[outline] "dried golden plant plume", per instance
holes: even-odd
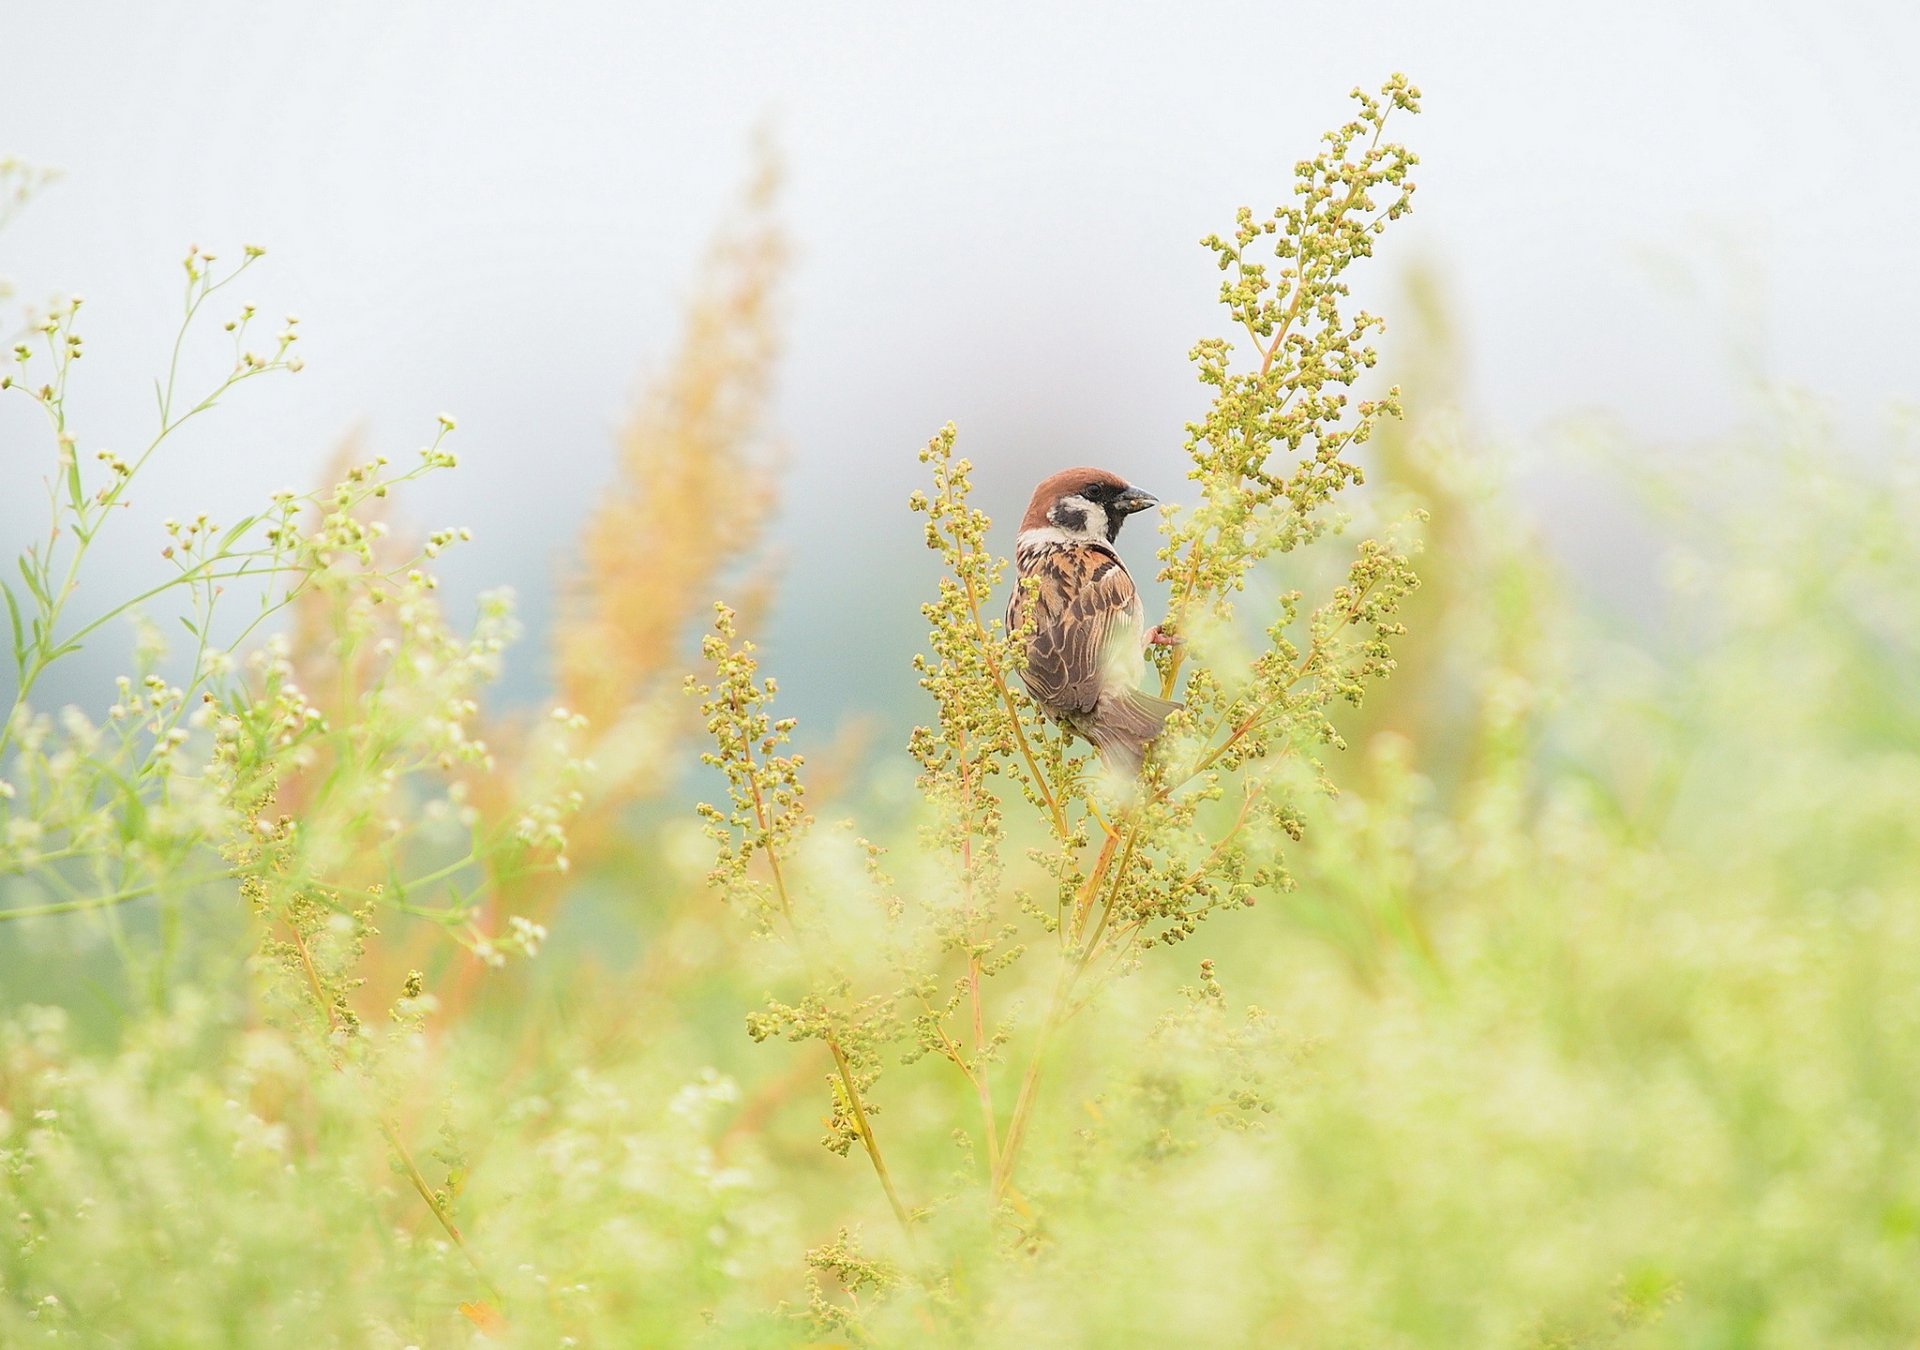
[[[789,251],[776,217],[778,160],[763,146],[742,201],[721,227],[707,253],[676,351],[647,384],[620,434],[616,474],[583,525],[580,565],[562,587],[551,645],[556,698],[566,716],[585,715],[583,754],[595,765],[568,833],[572,865],[588,874],[621,848],[624,810],[663,788],[680,760],[674,746],[694,729],[679,681],[691,664],[691,635],[710,618],[712,598],[727,578],[762,596],[769,589],[767,571],[752,562],[777,502],[777,457],[768,432],[768,408],[778,350],[777,295]],[[543,918],[561,902],[566,878],[550,873],[493,879],[489,908]],[[516,781],[540,778],[544,769],[531,738],[512,728],[494,728],[489,737],[501,749],[500,770],[476,790],[481,803],[511,792]],[[467,980],[441,997],[457,1006],[471,990]]]
[[[775,215],[778,163],[764,148],[745,197],[710,249],[678,350],[649,386],[620,434],[618,477],[586,524],[581,569],[568,588],[554,636],[556,686],[569,709],[586,714],[594,727],[610,731],[666,677],[677,677],[690,625],[705,619],[723,576],[755,551],[777,501],[776,454],[767,437],[766,418],[778,349],[776,294],[789,252]]]

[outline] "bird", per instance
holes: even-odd
[[[1159,504],[1155,497],[1108,470],[1080,466],[1054,473],[1036,487],[1016,537],[1016,586],[1007,606],[1006,631],[1018,639],[1031,620],[1020,673],[1029,693],[1048,716],[1091,744],[1108,769],[1133,778],[1140,774],[1147,746],[1181,705],[1140,691],[1146,645],[1175,643],[1157,627],[1146,631],[1143,606],[1132,578],[1113,545],[1127,516]]]

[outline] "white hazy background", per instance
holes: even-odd
[[[1422,156],[1415,216],[1390,233],[1356,298],[1386,308],[1399,268],[1417,259],[1442,271],[1461,327],[1476,417],[1522,451],[1571,414],[1610,418],[1660,454],[1738,423],[1751,376],[1811,387],[1868,420],[1916,391],[1911,319],[1920,308],[1907,68],[1920,25],[1908,3],[1126,5],[158,4],[0,5],[0,149],[65,174],[0,240],[0,270],[26,298],[81,291],[87,348],[74,397],[82,452],[143,445],[178,306],[179,259],[190,242],[235,259],[243,242],[270,249],[235,299],[301,315],[306,372],[249,386],[172,448],[95,576],[103,598],[158,567],[158,518],[205,509],[229,521],[281,486],[309,486],[350,429],[399,461],[430,438],[437,412],[456,414],[462,469],[403,503],[418,525],[470,524],[479,539],[447,560],[456,615],[486,586],[513,584],[531,631],[506,682],[515,698],[541,687],[545,610],[587,504],[612,471],[612,435],[649,367],[671,351],[698,258],[745,180],[755,128],[771,130],[788,170],[783,209],[796,246],[777,422],[791,462],[776,543],[787,567],[772,656],[797,712],[826,720],[911,690],[906,633],[925,564],[904,497],[921,480],[915,450],[950,417],[976,463],[983,504],[1009,525],[1040,475],[1068,463],[1101,462],[1177,499],[1183,425],[1204,403],[1185,356],[1194,338],[1217,331],[1214,270],[1196,239],[1281,199],[1319,131],[1346,117],[1346,91],[1404,69],[1424,91],[1426,113],[1395,128]],[[39,529],[50,444],[37,408],[0,399],[0,546],[13,553]],[[1542,495],[1543,524],[1575,571],[1637,570],[1574,479]]]

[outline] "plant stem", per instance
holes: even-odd
[[[1044,1059],[1053,1037],[1058,1030],[1074,976],[1064,951],[1049,1005],[1018,1093],[992,1181],[991,1198],[995,1206],[1002,1200],[1012,1182],[1020,1148],[1023,1143]]]
[[[910,1217],[899,1196],[870,1125],[849,1060],[836,1038],[827,1037],[826,1042],[833,1056],[860,1137],[895,1217],[911,1242],[914,1237]]]
[[[161,888],[162,881],[153,881],[100,896],[84,897],[40,905],[0,910],[0,921],[55,915],[112,907],[146,896]],[[180,883],[189,886],[218,879],[221,874],[205,876]]]
[[[1016,1102],[994,1174],[992,1197],[997,1204],[1010,1186],[1025,1135],[1045,1055],[1065,1018],[1076,985],[1102,946],[1123,880],[1140,838],[1144,806],[1135,805],[1109,831],[1094,865],[1076,898],[1071,923],[1062,940],[1060,972]],[[1237,723],[1226,740],[1212,750],[1184,777],[1159,789],[1146,805],[1158,804],[1213,764],[1257,723],[1271,704],[1262,704]],[[1214,847],[1205,866],[1210,864],[1245,824],[1253,798],[1250,784],[1234,822]],[[1324,643],[1317,639],[1296,668],[1290,688],[1311,671]],[[1092,933],[1086,933],[1086,920],[1096,896],[1109,877],[1113,878]],[[1363,587],[1331,632],[1350,622],[1368,592]],[[1129,937],[1135,928],[1123,930]]]
[[[969,958],[968,981],[977,1068],[968,1075],[973,1081],[983,1117],[987,1153],[990,1172],[999,1166],[1000,1148],[997,1133],[996,1113],[987,1068],[981,992],[981,967],[977,955]]]
[[[1006,711],[1015,741],[1036,789],[1047,808],[1056,837],[1063,843],[1069,838],[1069,829],[1063,808],[1054,794],[1025,735],[1018,705],[1002,669],[992,657],[989,632],[982,615],[979,599],[971,578],[963,574],[962,579],[971,617],[980,640],[983,664]]]
[[[495,1299],[501,1299],[500,1290],[468,1247],[462,1235],[442,1206],[399,1136],[397,1128],[383,1111],[376,1114],[380,1129],[399,1159],[408,1178],[437,1221]],[[286,924],[316,1003],[326,1019],[329,1035],[338,1028],[338,1017],[332,1002],[327,997],[309,948],[296,920],[289,914]],[[329,1042],[329,1060],[335,1071],[344,1075],[347,1068],[337,1049]]]
[[[910,1216],[899,1196],[867,1116],[850,1061],[838,1037],[828,1031],[822,1036],[831,1052],[860,1138],[898,1223],[911,1242],[914,1238]],[[759,765],[754,756],[750,738],[742,736],[741,747],[755,820],[761,830],[761,849],[767,859],[781,910],[803,959],[811,965],[807,945],[795,921],[791,901],[775,842],[772,820],[759,784]],[[736,699],[733,704],[737,714],[744,713]]]
[[[1019,1151],[1023,1143],[1045,1056],[1059,1027],[1064,1023],[1073,991],[1099,949],[1126,868],[1131,859],[1141,828],[1137,813],[1131,810],[1121,824],[1127,838],[1116,869],[1113,862],[1121,831],[1109,832],[1094,868],[1082,886],[1075,903],[1073,936],[1076,942],[1093,898],[1110,874],[1114,879],[1094,932],[1083,942],[1063,946],[1059,954],[1060,965],[1047,1010],[1017,1097],[994,1176],[991,1198],[997,1204],[1012,1183]]]
[[[406,1175],[417,1192],[492,1296],[497,1300],[504,1301],[501,1291],[478,1261],[450,1217],[444,1210],[407,1149],[392,1121],[383,1114],[377,1118],[383,1134],[401,1162]]]

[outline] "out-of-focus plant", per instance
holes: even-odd
[[[570,833],[576,860],[629,846],[620,827],[627,808],[674,781],[690,726],[678,684],[692,660],[714,590],[749,568],[777,500],[777,462],[766,421],[779,345],[777,302],[788,250],[777,215],[779,163],[764,145],[742,201],[711,245],[674,354],[648,385],[618,437],[617,478],[587,517],[579,567],[561,596],[552,643],[558,704],[587,722],[580,749],[595,765]],[[546,874],[497,881],[518,909],[542,914],[554,902],[561,878]],[[761,594],[770,584],[764,570],[751,573],[747,588]]]
[[[712,244],[674,356],[648,386],[618,437],[618,478],[586,519],[580,563],[554,636],[556,682],[562,702],[609,729],[666,681],[675,695],[694,629],[704,622],[713,593],[757,546],[776,502],[775,456],[768,444],[767,412],[779,346],[776,305],[788,249],[776,215],[779,167],[765,150],[743,200]]]
[[[424,807],[436,781],[445,789],[458,765],[485,763],[489,751],[471,732],[478,693],[512,631],[503,597],[488,597],[472,636],[453,634],[438,609],[428,560],[468,535],[454,528],[432,533],[413,557],[375,564],[374,547],[386,528],[365,512],[394,489],[456,461],[444,444],[450,417],[410,469],[390,468],[383,457],[355,466],[327,493],[276,492],[266,510],[229,524],[202,517],[165,523],[168,579],[90,614],[71,615],[89,553],[147,463],[191,420],[213,411],[240,383],[301,367],[292,318],[261,352],[248,345],[256,308],[242,304],[224,324],[233,344],[233,366],[210,390],[186,392],[180,360],[211,302],[263,254],[252,248],[225,273],[199,249],[188,254],[181,329],[167,373],[157,384],[157,430],[132,458],[104,449],[84,457],[69,400],[69,380],[86,347],[76,327],[77,297],[35,320],[39,344],[21,342],[4,386],[44,409],[54,447],[47,534],[16,559],[16,579],[0,583],[8,615],[16,690],[0,738],[0,874],[17,879],[9,892],[54,891],[48,900],[0,908],[4,920],[119,906],[152,898],[175,925],[180,904],[218,878],[238,878],[266,891],[324,892],[334,909],[367,903],[433,919],[476,948],[491,939],[471,930],[457,884],[484,865],[541,866],[562,856],[569,789],[562,784],[501,820],[456,811],[443,831]],[[317,595],[329,597],[335,657],[365,659],[363,688],[349,718],[328,719],[296,681],[282,634],[248,646],[288,606]],[[57,717],[33,709],[33,695],[55,664],[126,615],[140,625],[135,668],[98,724],[71,707]],[[146,611],[173,606],[192,649],[177,679],[168,678],[165,637]],[[443,855],[420,875],[410,871],[422,853]],[[280,810],[283,793],[298,798],[298,816]],[[50,368],[35,382],[36,359]]]
[[[672,679],[675,594],[685,606],[752,543],[773,496],[760,419],[773,353],[771,295],[782,261],[770,161],[757,177],[739,224],[714,251],[712,288],[694,306],[684,349],[628,429],[624,481],[588,531],[590,572],[556,638],[567,692],[608,719],[604,729],[562,707],[530,729],[482,727],[479,699],[515,629],[504,594],[486,595],[473,633],[455,633],[438,604],[431,560],[470,537],[465,529],[438,530],[406,543],[390,529],[389,495],[424,474],[454,467],[448,416],[410,471],[343,449],[330,489],[274,494],[269,510],[234,523],[168,520],[162,557],[175,574],[102,612],[70,617],[91,548],[151,458],[246,380],[301,367],[293,318],[262,354],[248,342],[256,307],[242,304],[228,322],[234,365],[207,390],[187,392],[188,375],[217,301],[264,253],[251,247],[232,269],[197,248],[187,256],[183,317],[166,376],[157,383],[158,428],[136,457],[99,451],[97,472],[81,465],[68,379],[85,350],[71,301],[29,316],[0,389],[43,408],[57,453],[47,538],[28,547],[5,591],[16,680],[0,736],[0,918],[27,927],[72,915],[103,923],[157,1016],[186,993],[180,950],[200,919],[241,912],[252,922],[266,1010],[314,1064],[360,1098],[403,1176],[456,1250],[469,1250],[453,1215],[467,1180],[466,1147],[445,1119],[432,1155],[446,1170],[434,1180],[414,1134],[423,1105],[410,1081],[429,1016],[442,1006],[418,970],[399,976],[378,925],[441,930],[478,958],[455,973],[458,993],[471,973],[538,950],[547,928],[509,905],[543,898],[528,882],[568,872],[576,818],[589,800],[599,820],[667,773],[665,726],[685,714],[657,708]],[[124,615],[139,627],[135,669],[98,725],[74,707],[53,718],[33,706],[49,672]],[[185,663],[169,658],[158,618],[180,622],[194,643]],[[134,904],[159,915],[162,943],[120,921]],[[5,184],[10,209],[40,182],[10,162]],[[502,1287],[479,1257],[481,1287],[494,1297]],[[503,730],[511,759],[496,757],[490,730]]]
[[[366,1024],[358,965],[377,918],[402,915],[436,924],[491,964],[537,947],[542,930],[520,917],[487,932],[472,893],[481,877],[565,864],[565,821],[575,807],[581,763],[563,750],[579,719],[557,718],[558,768],[488,813],[466,804],[460,772],[490,766],[487,745],[474,734],[478,699],[513,628],[503,596],[487,596],[472,634],[455,633],[438,607],[429,560],[469,535],[462,528],[434,531],[410,557],[376,558],[384,527],[372,509],[393,490],[456,462],[443,442],[455,424],[446,416],[412,468],[392,469],[382,456],[352,467],[324,494],[276,493],[263,511],[232,523],[167,520],[161,555],[173,575],[121,601],[75,616],[91,551],[154,456],[245,382],[301,368],[292,317],[263,348],[253,342],[256,306],[240,303],[225,321],[233,364],[210,388],[189,389],[186,358],[222,296],[264,253],[250,246],[231,268],[196,247],[186,255],[182,319],[165,375],[155,383],[156,430],[131,457],[104,448],[86,456],[71,386],[84,350],[78,296],[32,317],[0,389],[40,406],[52,444],[48,532],[14,561],[17,579],[0,582],[8,619],[15,688],[0,740],[0,925],[83,913],[104,922],[155,1011],[169,1004],[176,952],[188,922],[222,904],[250,914],[266,989],[320,1061],[347,1075],[376,1079],[389,1041]],[[50,670],[124,615],[140,626],[134,669],[98,722],[72,706],[53,717],[32,704]],[[300,603],[321,605],[340,682],[326,714],[296,678],[287,635],[270,627],[278,615]],[[429,1184],[384,1107],[378,1118],[397,1159],[450,1238],[457,1165],[443,1187]],[[129,940],[120,913],[134,903],[157,909],[163,939],[157,952]],[[169,666],[154,610],[171,610],[192,644],[185,665]],[[430,1007],[417,974],[408,978],[393,1016],[404,1035]]]
[[[769,1189],[765,1170],[720,1162],[705,1143],[739,1091],[716,1074],[676,1077],[652,1057],[590,1068],[592,1048],[556,1032],[549,1050],[575,1071],[501,1099],[497,1057],[403,1031],[383,1056],[382,1075],[401,1084],[407,1098],[453,1103],[451,1124],[471,1156],[449,1166],[485,1232],[476,1241],[499,1296],[479,1297],[473,1266],[413,1196],[420,1182],[383,1139],[387,1107],[359,1076],[315,1069],[309,1037],[295,1027],[235,1027],[217,1005],[190,990],[165,1014],[135,1023],[118,1054],[88,1056],[60,1008],[27,1009],[0,1022],[0,1195],[8,1203],[8,1239],[0,1244],[0,1343],[392,1347],[471,1346],[481,1333],[508,1344],[740,1344],[739,1333],[767,1327],[766,1281],[797,1258],[786,1200]],[[444,1128],[432,1161],[454,1157]]]
[[[1340,743],[1328,712],[1389,671],[1395,608],[1416,583],[1402,548],[1369,539],[1331,595],[1303,618],[1297,591],[1281,595],[1249,652],[1234,627],[1235,601],[1263,559],[1321,538],[1333,497],[1362,476],[1345,454],[1396,409],[1392,394],[1349,410],[1344,393],[1376,359],[1365,340],[1379,319],[1343,316],[1344,271],[1410,203],[1412,154],[1381,135],[1393,110],[1418,111],[1418,91],[1397,75],[1376,98],[1356,90],[1359,114],[1299,168],[1295,201],[1262,224],[1242,210],[1233,242],[1206,240],[1231,276],[1221,300],[1255,345],[1253,366],[1238,370],[1226,340],[1203,341],[1194,354],[1216,400],[1187,443],[1201,502],[1191,515],[1164,518],[1174,625],[1188,640],[1163,669],[1169,694],[1186,668],[1185,702],[1137,788],[1116,797],[1016,686],[1025,637],[989,619],[1007,564],[988,550],[989,517],[970,502],[969,467],[949,426],[922,453],[934,481],[912,502],[947,570],[930,605],[931,652],[916,661],[938,716],[911,739],[929,819],[904,883],[882,871],[878,847],[855,840],[866,880],[848,878],[839,848],[811,845],[798,757],[780,750],[793,725],[768,711],[774,691],[724,607],[708,648],[714,679],[694,682],[729,790],[729,806],[702,808],[721,850],[713,884],[796,952],[798,997],[777,997],[748,1021],[754,1036],[824,1041],[834,1062],[829,1148],[862,1147],[901,1226],[914,1219],[876,1133],[874,1085],[887,1058],[946,1060],[965,1083],[979,1115],[968,1140],[992,1203],[1011,1199],[1049,1052],[1065,1023],[1097,999],[1106,978],[1137,965],[1144,949],[1185,939],[1207,917],[1288,885],[1281,844],[1301,834],[1300,793],[1321,778],[1316,748]],[[993,1000],[988,987],[1035,950],[1046,954],[1039,1025],[1023,1027],[1014,1010],[1029,981]],[[1269,236],[1283,268],[1272,279],[1250,249]],[[1006,779],[1038,825],[1007,818]],[[995,1083],[1016,1046],[1026,1064],[1011,1085]],[[864,898],[866,922],[853,915],[848,890]],[[1007,849],[1033,834],[1024,864]]]

